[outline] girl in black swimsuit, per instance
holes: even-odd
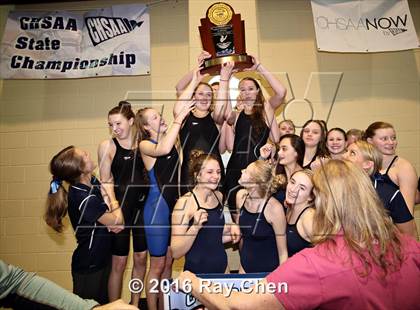
[[[312,236],[312,227],[313,217],[315,213],[313,206],[314,199],[312,178],[313,174],[311,170],[305,169],[294,173],[288,183],[286,190],[286,196],[285,205],[287,208],[286,214],[287,226],[286,233],[288,253],[289,257],[304,249],[312,246],[310,240]]]
[[[192,79],[175,104],[173,112],[175,118],[178,115],[180,110],[192,99],[195,103],[193,110],[183,122],[180,132],[180,141],[182,146],[183,156],[181,171],[181,193],[184,194],[192,189],[193,185],[188,183],[188,165],[191,151],[195,149],[199,149],[207,153],[215,155],[221,168],[223,168],[223,163],[220,154],[225,151],[225,144],[220,141],[220,134],[224,119],[223,107],[226,100],[225,96],[228,83],[233,67],[233,61],[222,66],[221,73],[221,79],[217,92],[218,100],[214,100],[215,94],[212,88],[209,84],[201,82],[203,77],[200,73],[200,68],[194,69]],[[224,177],[224,169],[221,169],[222,181]]]
[[[326,136],[327,130],[325,122],[321,120],[308,120],[304,125],[300,134],[300,136],[303,140],[305,144],[305,155],[303,165],[303,169],[311,169],[311,164],[316,161],[317,158],[328,156],[328,152],[326,148]]]
[[[236,107],[241,107],[241,112],[237,109],[233,110],[230,105],[226,105],[226,121],[233,131],[234,137],[233,151],[228,163],[226,171],[226,180],[224,188],[226,195],[229,207],[233,211],[235,210],[236,194],[240,187],[238,181],[241,175],[241,170],[244,169],[251,163],[258,159],[259,155],[259,149],[267,142],[268,137],[272,142],[277,143],[280,137],[279,127],[275,118],[275,111],[281,104],[286,94],[286,90],[273,74],[268,71],[254,56],[253,58],[254,66],[248,70],[255,71],[265,78],[270,85],[274,93],[270,98],[266,100],[263,95],[260,85],[255,79],[248,77],[243,78],[239,84],[239,89],[240,93]],[[227,149],[231,149],[229,145]]]
[[[418,177],[415,169],[409,161],[396,155],[397,139],[395,130],[391,124],[379,121],[371,124],[366,130],[364,136],[364,140],[374,145],[383,155],[383,163],[380,172],[382,174],[384,181],[399,189],[403,196],[412,215],[414,210],[414,209]]]
[[[148,186],[145,174],[144,165],[137,147],[136,143],[133,143],[135,132],[133,124],[135,115],[127,101],[121,101],[118,105],[110,110],[108,114],[108,125],[114,138],[105,140],[99,145],[98,152],[99,168],[102,184],[109,194],[112,203],[121,208],[124,218],[125,229],[119,233],[113,235],[112,246],[112,267],[109,279],[109,297],[111,302],[121,298],[123,276],[127,263],[129,253],[131,233],[133,242],[133,265],[131,277],[143,281],[146,270],[147,250],[143,220],[144,203],[148,192]],[[131,294],[131,303],[137,306],[140,298],[141,292]]]

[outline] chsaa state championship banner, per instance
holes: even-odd
[[[288,294],[288,286],[286,282],[271,283],[266,286],[262,285],[259,281],[267,275],[266,273],[255,273],[253,274],[218,274],[214,275],[206,274],[199,275],[199,287],[197,288],[199,292],[203,292],[209,290],[209,286],[212,285],[212,292],[217,293],[221,293],[228,297],[235,291],[241,291],[245,294],[255,292],[265,294],[273,294],[276,292]],[[180,286],[184,288],[188,291],[188,282],[181,284],[177,279],[160,282],[160,289],[164,294],[164,309],[175,310],[181,309],[186,310],[202,309],[202,304],[189,293],[191,292],[183,292],[179,291]]]
[[[311,1],[316,37],[318,49],[322,51],[341,52],[371,52],[394,51],[411,49],[420,47],[419,42],[414,26],[407,1],[402,0],[312,0]]]
[[[140,75],[149,74],[150,68],[150,28],[148,8],[141,3],[131,5],[120,5],[89,11],[84,14],[69,12],[22,12],[16,11],[9,14],[1,47],[0,76],[5,79],[38,79],[77,78],[118,75]]]

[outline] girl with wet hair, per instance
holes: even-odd
[[[396,188],[400,190],[404,198],[411,213],[414,214],[414,205],[416,193],[417,181],[418,180],[416,170],[409,161],[395,154],[398,142],[395,130],[391,124],[380,121],[371,124],[366,130],[364,136],[364,140],[374,145],[383,155],[383,161],[381,169],[379,171],[385,181]]]
[[[229,62],[222,65],[220,74],[221,80],[217,87],[217,93],[213,89],[209,84],[202,82],[203,76],[200,72],[200,68],[196,68],[191,81],[175,103],[173,113],[175,118],[185,105],[188,105],[192,99],[194,102],[194,108],[182,123],[180,133],[180,141],[182,146],[183,156],[183,161],[181,169],[181,192],[184,194],[190,191],[193,185],[188,183],[188,163],[192,149],[200,149],[207,153],[214,154],[218,159],[220,166],[223,167],[222,159],[220,154],[224,153],[226,148],[224,140],[220,138],[223,133],[222,127],[224,123],[224,118],[223,107],[227,99],[225,97],[229,79],[232,73],[234,62]],[[222,181],[224,178],[224,169],[221,169]]]
[[[128,228],[113,236],[112,249],[112,267],[109,282],[109,296],[111,301],[119,299],[121,295],[123,276],[126,267],[130,245],[130,235],[133,235],[133,262],[132,277],[143,281],[146,271],[147,249],[143,220],[143,211],[148,189],[144,166],[135,140],[136,136],[134,121],[135,115],[129,102],[122,101],[108,112],[108,124],[113,138],[104,140],[98,147],[98,158],[100,175],[103,187],[105,187],[110,196],[111,204],[121,207],[125,224]],[[137,306],[142,292],[131,294],[131,303]]]
[[[336,127],[331,129],[330,129],[327,134],[326,143],[326,147],[328,150],[329,154],[329,158],[334,159],[341,159],[343,155],[346,151],[347,141],[347,136],[345,131],[341,128]]]
[[[91,159],[89,153],[73,146],[69,146],[57,153],[50,161],[50,171],[53,177],[50,186],[44,218],[47,224],[59,233],[63,231],[63,219],[68,212],[77,242],[77,247],[73,253],[71,267],[73,282],[73,292],[83,298],[94,299],[102,304],[108,303],[108,291],[107,287],[111,261],[111,236],[109,230],[117,233],[122,230],[122,226],[114,226],[123,224],[123,218],[121,210],[118,205],[109,203],[109,198],[106,194],[102,195],[100,182],[92,174],[96,166]]]
[[[173,257],[178,258],[185,256],[185,261],[184,270],[188,270],[195,273],[225,273],[227,270],[227,256],[223,244],[232,241],[230,231],[231,225],[228,225],[225,221],[223,206],[222,202],[223,196],[221,192],[217,190],[221,177],[221,169],[219,163],[218,158],[212,154],[207,154],[199,150],[193,150],[189,163],[190,181],[194,186],[191,191],[180,198],[175,207],[172,217],[172,231],[171,246]],[[233,240],[238,242],[239,236],[235,235]],[[210,250],[213,255],[208,255]]]
[[[193,296],[200,300],[206,308],[236,309],[287,309],[291,308],[306,309],[339,309],[351,307],[362,309],[370,308],[379,309],[387,309],[397,305],[402,309],[418,309],[418,299],[420,253],[419,244],[413,238],[399,233],[386,213],[367,174],[350,162],[341,160],[329,160],[323,168],[315,171],[313,179],[315,198],[315,212],[313,224],[313,236],[311,240],[316,246],[300,251],[289,259],[247,292],[234,292],[228,296],[214,287],[203,291],[200,285],[200,278],[188,271],[183,272],[178,278],[178,283],[188,283]],[[290,289],[286,291],[285,282]]]
[[[176,116],[170,129],[159,112],[152,108],[147,107],[141,109],[136,113],[135,124],[138,130],[139,148],[148,176],[149,184],[149,192],[144,207],[144,221],[147,244],[150,256],[150,266],[145,285],[147,296],[148,309],[158,309],[158,303],[164,303],[161,297],[152,290],[155,281],[171,277],[172,257],[169,248],[170,241],[171,213],[179,196],[180,172],[179,168],[180,160],[177,144],[177,139],[182,123],[194,107],[194,101],[190,101],[190,105],[185,105]]]
[[[381,199],[385,208],[389,214],[397,228],[403,233],[406,233],[417,238],[417,233],[414,218],[410,212],[404,199],[400,191],[385,181],[379,172],[382,166],[382,161],[383,157],[381,152],[373,145],[365,141],[360,141],[355,142],[348,146],[347,152],[343,155],[344,159],[348,160],[354,163],[369,174],[380,199]]]
[[[286,134],[281,137],[278,146],[277,159],[275,162],[275,167],[276,175],[278,175],[281,182],[277,191],[274,196],[279,202],[283,203],[286,196],[286,186],[292,174],[302,169],[305,152],[305,145],[302,139],[298,136],[294,134]],[[276,148],[271,144],[266,144],[260,149],[261,159],[268,159],[274,153]]]
[[[276,144],[280,137],[278,124],[275,118],[275,110],[281,105],[286,94],[286,90],[273,74],[268,71],[254,56],[253,58],[254,65],[249,70],[255,70],[264,77],[273,89],[274,93],[267,101],[264,97],[260,85],[254,78],[246,77],[241,80],[239,84],[239,95],[237,106],[241,106],[240,111],[232,109],[228,103],[226,106],[226,119],[228,124],[232,126],[230,132],[234,134],[234,140],[232,154],[228,163],[226,171],[226,180],[224,189],[226,194],[229,207],[232,211],[235,210],[236,194],[240,187],[238,181],[241,176],[241,170],[246,168],[249,164],[257,160],[259,156],[259,150],[263,145],[267,143],[268,138]]]
[[[286,120],[282,120],[279,124],[279,129],[280,137],[286,134],[295,134],[295,126],[292,120],[288,119],[284,119]]]
[[[346,132],[347,140],[347,146],[359,140],[362,140],[364,133],[362,130],[354,128],[352,128]]]
[[[314,205],[313,183],[312,182],[313,172],[308,169],[306,169],[294,172],[287,183],[285,205],[287,209],[286,213],[287,227],[286,232],[288,253],[289,258],[305,248],[312,247],[311,240],[313,235],[312,230],[313,220],[315,212]]]
[[[325,121],[321,120],[308,120],[304,125],[300,134],[300,136],[303,140],[305,144],[305,155],[303,164],[303,168],[307,169],[311,169],[311,165],[319,158],[323,158],[328,156],[328,151],[326,148],[326,139],[327,129]]]
[[[241,230],[242,238],[240,245],[240,263],[241,261],[240,273],[265,272],[270,272],[277,268],[280,264],[284,263],[288,256],[285,233],[286,229],[286,221],[282,204],[271,196],[277,189],[279,181],[274,174],[271,165],[267,162],[262,160],[258,160],[246,166],[248,167],[242,170],[242,174],[239,183],[244,189],[239,190],[236,198],[236,202],[238,214],[236,220]]]

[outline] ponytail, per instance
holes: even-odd
[[[50,171],[53,176],[53,178],[50,184],[50,189],[47,197],[44,218],[46,224],[58,232],[62,232],[63,228],[62,219],[66,216],[68,207],[67,196],[67,192],[63,185],[63,181],[64,181],[71,185],[76,184],[79,180],[84,167],[84,163],[82,157],[77,154],[75,146],[68,146],[55,155],[51,160],[49,165]]]
[[[47,207],[44,215],[44,219],[47,225],[54,229],[54,230],[58,232],[62,232],[63,226],[62,219],[66,216],[68,207],[67,196],[67,192],[61,184],[55,193],[49,193],[47,199]]]

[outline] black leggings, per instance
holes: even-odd
[[[92,299],[96,301],[101,304],[105,304],[109,302],[108,297],[108,280],[111,268],[111,261],[105,267],[95,272],[89,273],[78,273],[72,271],[73,285],[73,293],[84,299]]]

